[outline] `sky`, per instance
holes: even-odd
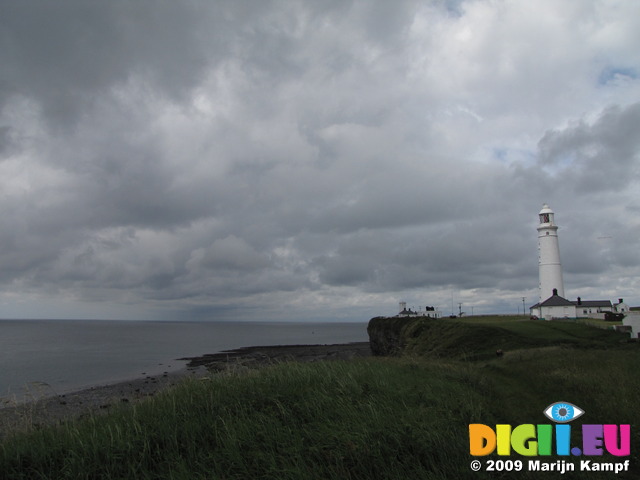
[[[520,313],[538,301],[537,215],[545,202],[556,212],[566,298],[640,302],[640,2],[617,0],[431,0],[354,0],[68,1],[0,1],[0,318],[98,318],[178,320],[360,320],[397,313],[399,300],[414,308],[436,306],[445,314],[462,310],[469,314]]]

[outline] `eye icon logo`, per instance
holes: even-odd
[[[568,402],[555,402],[548,406],[543,413],[551,420],[557,423],[567,423],[576,419],[586,412],[575,405]]]

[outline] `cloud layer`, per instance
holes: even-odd
[[[474,0],[430,2],[118,2],[8,3],[0,5],[0,246],[0,316],[57,316],[139,318],[365,318],[394,312],[398,299],[413,305],[436,305],[448,313],[452,302],[476,313],[511,312],[537,301],[536,218],[543,201],[556,210],[567,293],[571,297],[624,299],[640,305],[639,193],[640,111],[640,6],[633,2],[549,0],[532,3]]]

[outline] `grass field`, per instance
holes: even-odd
[[[407,355],[399,358],[371,358],[349,361],[281,364],[236,375],[218,375],[206,380],[190,380],[161,396],[98,417],[14,436],[0,445],[0,478],[15,479],[112,479],[368,479],[561,478],[534,472],[502,473],[472,472],[469,467],[468,423],[498,424],[551,423],[541,413],[548,404],[559,400],[572,402],[587,412],[577,423],[631,423],[632,440],[631,471],[614,476],[623,479],[638,478],[639,467],[640,383],[637,372],[640,361],[640,349],[615,333],[578,324],[524,321],[500,317],[449,321],[417,327]],[[613,478],[612,472],[566,473],[562,478]],[[605,456],[598,461],[617,461],[621,459]],[[495,348],[503,348],[504,356],[496,357]],[[439,341],[431,341],[435,334],[443,336]]]

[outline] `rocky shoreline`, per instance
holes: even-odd
[[[178,383],[187,377],[203,377],[222,372],[256,368],[288,361],[310,362],[332,360],[345,360],[372,355],[368,342],[327,345],[290,345],[245,347],[218,353],[180,359],[189,361],[186,368],[176,372],[166,372],[160,375],[143,377],[108,385],[93,387],[71,393],[43,398],[38,401],[0,408],[0,441],[12,432],[27,430],[47,425],[54,425],[69,419],[80,418],[107,412],[116,405],[133,403],[152,396]]]
[[[325,360],[343,360],[372,355],[368,342],[354,342],[356,343],[325,345],[289,345],[245,347],[213,354],[178,359],[188,361],[187,368],[204,367],[213,372],[224,370],[231,366],[244,366],[249,368],[256,367],[287,361],[311,362]]]

